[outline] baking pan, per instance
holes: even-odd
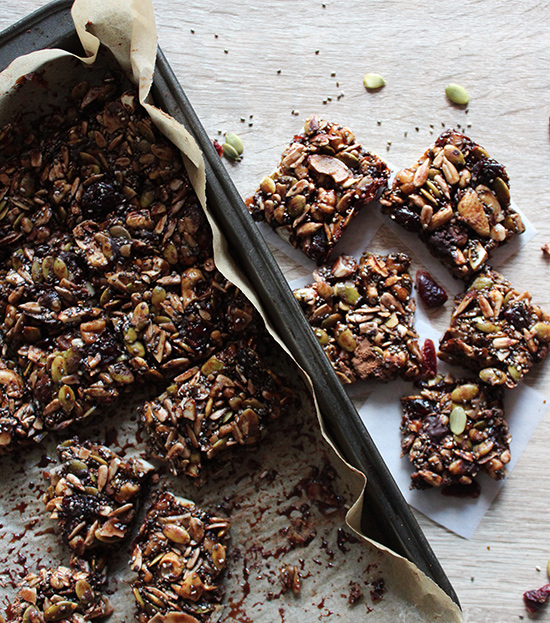
[[[297,361],[312,379],[321,411],[329,434],[347,461],[368,476],[367,482],[363,520],[366,533],[415,564],[432,579],[458,604],[456,594],[352,403],[343,388],[303,315],[281,271],[253,221],[204,129],[163,54],[159,48],[154,78],[153,91],[155,103],[183,124],[194,137],[203,152],[206,164],[207,198],[211,210],[227,239],[234,258],[243,269],[260,299],[267,315]],[[78,53],[82,52],[70,13],[73,0],[55,0],[7,29],[0,36],[0,69],[4,68],[16,57],[38,49],[56,47]]]

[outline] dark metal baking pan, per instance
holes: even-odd
[[[227,239],[236,260],[243,269],[259,297],[268,316],[298,362],[311,377],[328,432],[347,461],[367,475],[364,522],[367,533],[414,563],[431,578],[458,604],[456,594],[352,403],[344,390],[305,319],[282,273],[252,219],[190,103],[180,86],[163,53],[159,49],[154,78],[153,95],[157,104],[186,126],[202,150],[206,161],[207,195],[210,208]],[[4,68],[16,57],[37,49],[59,47],[80,54],[81,49],[70,14],[72,0],[56,0],[0,33],[0,69]]]

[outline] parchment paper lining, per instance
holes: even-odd
[[[205,171],[201,153],[191,136],[180,124],[152,104],[150,94],[157,44],[153,7],[147,0],[110,0],[99,3],[93,0],[77,0],[73,8],[75,25],[86,53],[83,62],[90,66],[95,62],[100,40],[113,54],[119,64],[139,87],[140,100],[157,126],[182,152],[190,178],[209,219],[214,233],[214,252],[218,268],[242,289],[259,309],[259,302],[239,270],[230,260],[225,240],[207,210],[205,196]],[[363,543],[360,549],[361,565],[365,564],[364,556],[369,555],[368,565],[375,564],[386,582],[387,593],[371,614],[372,621],[435,621],[444,616],[446,621],[463,621],[461,613],[445,593],[411,563],[380,545],[362,537]],[[13,542],[33,534],[30,551],[40,543],[34,539],[48,534],[51,530],[37,502],[37,495],[43,485],[36,486],[33,480],[24,488],[22,481],[14,494],[4,491],[0,499],[5,514],[1,538],[7,538],[11,533]],[[20,77],[42,68],[45,64],[61,62],[72,54],[58,50],[45,50],[18,58],[0,76],[0,115],[9,107],[13,88]],[[279,600],[265,601],[266,595],[254,593],[247,602],[251,605],[261,603],[261,611],[247,614],[247,606],[241,602],[239,611],[226,613],[228,620],[250,621],[250,615],[256,623],[279,620],[281,604]],[[20,456],[4,457],[1,461],[21,476],[19,480],[37,479],[43,461],[37,461],[37,451]],[[129,620],[134,607],[123,579],[118,578],[119,589],[114,599],[120,609],[111,621]],[[302,621],[319,620],[323,615],[319,608],[306,608],[304,596],[294,598],[285,597],[286,607],[292,607]],[[364,478],[339,458],[335,463],[339,471],[344,471],[349,493],[355,498],[364,484]],[[346,561],[353,556],[347,555],[345,565],[330,570],[331,587],[335,588],[342,579],[356,578],[357,569]],[[357,613],[343,599],[341,604],[331,604],[331,610],[344,620],[356,620]],[[359,529],[361,500],[359,496],[346,518],[348,523],[355,530]],[[45,554],[35,555],[34,561],[44,561],[48,558],[56,559],[56,547],[49,538]],[[326,437],[321,419],[318,421],[326,444],[325,451],[333,463],[337,453]],[[257,539],[272,533],[274,526],[255,526]],[[320,599],[331,589],[322,581],[316,590]],[[27,497],[17,507],[20,517],[9,505],[23,495]],[[47,441],[48,452],[52,452],[55,444],[53,438]],[[136,419],[127,413],[128,420],[118,427],[122,434],[125,423]],[[24,529],[20,538],[15,530],[23,522]],[[46,530],[31,531],[44,525],[48,525]],[[91,433],[98,435],[100,431],[96,427]],[[16,548],[8,548],[8,557]],[[135,437],[135,429],[128,434]],[[218,486],[223,487],[223,478]]]

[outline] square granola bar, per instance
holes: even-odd
[[[503,479],[506,474],[505,466],[511,459],[509,447],[511,439],[504,415],[502,399],[502,389],[488,386],[474,379],[455,380],[451,375],[438,375],[435,379],[417,382],[418,394],[402,397],[403,417],[401,426],[402,438],[402,456],[407,456],[417,470],[411,475],[411,488],[444,487],[452,485],[470,485],[481,470],[487,472],[493,479]]]
[[[269,421],[276,419],[288,412],[297,402],[295,393],[284,385],[284,381],[267,367],[256,351],[247,342],[237,342],[212,355],[201,367],[196,366],[188,370],[175,379],[173,384],[159,397],[146,403],[142,415],[142,423],[150,438],[154,456],[169,462],[174,473],[197,477],[207,461],[233,446],[254,444],[259,441]]]
[[[315,283],[294,292],[308,320],[342,383],[352,383],[360,379],[373,379],[388,381],[399,375],[409,379],[419,378],[424,372],[423,357],[417,342],[418,336],[413,325],[415,304],[411,294],[412,282],[409,272],[410,258],[404,254],[394,253],[384,256],[365,252],[360,262],[349,256],[341,256],[333,264],[317,269],[314,274]]]
[[[542,361],[546,356],[550,339],[550,315],[531,302],[531,295],[527,292],[520,292],[512,287],[511,283],[495,270],[486,268],[472,283],[466,291],[457,295],[450,325],[440,341],[438,357],[450,363],[463,366],[477,372],[482,381],[491,385],[504,385],[511,388],[515,387],[534,364]]]
[[[79,556],[107,548],[126,538],[129,527],[136,513],[140,494],[145,479],[153,470],[153,466],[143,460],[135,458],[123,459],[107,447],[87,441],[81,443],[75,438],[65,442],[58,447],[60,464],[49,472],[51,483],[44,496],[45,509],[51,513],[51,518],[57,520],[65,542]]]
[[[212,614],[219,610],[224,591],[221,578],[226,565],[226,552],[229,524],[227,519],[213,516],[190,501],[176,496],[166,490],[158,494],[149,509],[134,544],[131,562],[132,569],[139,576],[132,586],[137,606],[137,620],[141,623],[161,623],[165,621],[177,621],[188,623],[205,623],[211,620]]]
[[[264,178],[255,194],[246,200],[247,207],[255,220],[265,221],[284,239],[319,264],[326,262],[334,246],[338,241],[354,215],[376,197],[380,189],[386,186],[389,172],[384,162],[364,149],[355,139],[354,135],[348,128],[321,119],[314,114],[306,120],[303,133],[295,136],[293,141],[283,152],[278,168],[272,175]]]
[[[486,151],[466,136],[454,130],[445,130],[416,164],[397,173],[392,188],[384,193],[380,201],[384,211],[396,222],[409,231],[417,232],[432,254],[436,257],[457,277],[468,279],[482,268],[493,250],[523,232],[525,228],[520,216],[510,205],[509,179],[504,166],[492,159]]]
[[[10,608],[9,621],[16,623],[28,623],[48,621],[61,621],[69,623],[81,623],[110,616],[114,610],[109,601],[102,593],[105,577],[91,565],[81,560],[73,559],[70,567],[42,568],[36,572],[29,573],[20,584],[16,597]]]

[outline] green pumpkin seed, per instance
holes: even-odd
[[[324,345],[328,344],[329,340],[329,336],[325,330],[320,328],[315,328],[314,331],[320,344]]]
[[[477,385],[469,383],[457,386],[452,392],[451,395],[451,400],[455,402],[461,402],[459,403],[467,402],[475,398],[479,393],[479,388]]]
[[[160,305],[166,298],[167,294],[165,289],[159,286],[155,286],[152,292],[151,300],[152,304],[156,307]]]
[[[538,339],[545,342],[550,341],[550,324],[543,322],[539,322],[532,328],[535,332]]]
[[[509,375],[513,378],[513,380],[517,382],[521,379],[522,373],[521,369],[513,365],[509,365],[508,367],[508,371]]]
[[[291,216],[294,218],[302,214],[305,208],[306,204],[306,196],[299,194],[291,198],[288,204],[288,210]]]
[[[506,381],[506,374],[501,370],[497,368],[485,368],[480,371],[479,374],[480,379],[484,382],[491,385],[503,385]]]
[[[495,324],[488,321],[482,320],[475,323],[476,328],[481,331],[485,333],[490,333],[494,332],[499,331],[499,327]]]
[[[267,194],[274,194],[276,191],[276,186],[274,180],[269,176],[267,176],[263,178],[263,179],[260,183],[260,187],[263,192]]]
[[[477,279],[473,282],[472,287],[477,290],[481,290],[485,288],[489,288],[493,285],[493,281],[490,278],[481,276],[482,277],[475,278]]]
[[[445,89],[446,95],[451,102],[455,104],[462,105],[466,105],[469,101],[469,96],[465,88],[455,83],[450,83]]]
[[[238,160],[240,156],[238,152],[233,146],[228,143],[223,143],[222,148],[223,155],[228,159],[232,161],[236,161]]]
[[[46,622],[55,621],[60,621],[67,618],[71,614],[76,610],[77,604],[73,602],[67,601],[59,601],[53,605],[48,608],[44,613],[44,619]]]
[[[237,153],[239,157],[244,151],[244,146],[241,139],[237,134],[233,133],[227,133],[225,136],[225,142],[231,146]]]
[[[137,341],[126,345],[127,350],[132,357],[144,357],[146,351],[144,346],[141,342]]]
[[[58,356],[53,359],[51,366],[51,374],[53,382],[60,382],[65,375],[65,358],[62,356]]]
[[[498,177],[493,181],[493,188],[499,200],[502,205],[508,205],[510,202],[510,191],[508,186],[502,178]]]
[[[356,287],[350,284],[339,283],[335,288],[336,293],[342,300],[351,305],[355,305],[355,304],[360,297],[360,294]]]
[[[63,385],[60,389],[58,393],[58,398],[63,409],[66,413],[70,413],[74,407],[75,403],[75,396],[74,392],[71,387],[67,385]]]
[[[451,432],[456,435],[461,435],[464,431],[466,427],[467,421],[467,416],[465,411],[461,406],[456,406],[452,411],[450,415],[449,424]]]
[[[215,372],[220,371],[224,368],[223,362],[217,359],[213,356],[205,362],[201,368],[201,371],[206,377]]]
[[[64,261],[60,258],[55,258],[53,265],[53,271],[56,277],[61,280],[68,277],[69,272],[67,266]]]
[[[344,329],[336,338],[337,343],[345,350],[348,352],[353,352],[357,345],[356,341],[350,329]]]
[[[92,589],[90,585],[87,581],[83,579],[79,579],[75,585],[75,592],[77,596],[80,601],[89,602],[93,601],[93,593]]]
[[[375,73],[367,73],[363,79],[363,83],[364,87],[368,90],[373,90],[381,88],[385,86],[386,82],[384,78],[380,75]]]

